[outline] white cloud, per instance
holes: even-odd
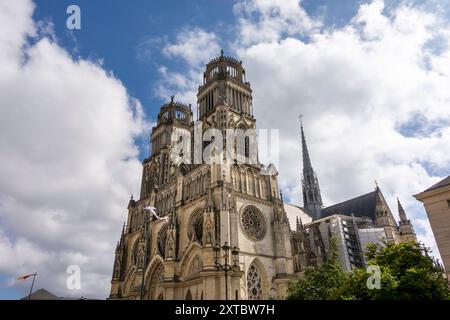
[[[287,36],[268,42],[248,41],[243,42],[238,50],[238,54],[245,64],[254,92],[255,113],[260,128],[281,128],[281,150],[280,173],[281,185],[290,199],[299,203],[301,196],[298,184],[301,167],[298,123],[295,117],[300,113],[304,114],[305,129],[314,166],[319,175],[324,199],[328,205],[372,190],[376,178],[395,212],[395,196],[399,196],[412,217],[420,237],[436,250],[426,225],[426,218],[422,205],[410,196],[419,192],[439,180],[426,171],[425,163],[441,171],[450,169],[450,130],[448,126],[450,118],[450,92],[446,89],[450,81],[447,66],[448,52],[437,52],[430,47],[437,38],[448,43],[449,28],[440,16],[406,4],[401,4],[392,10],[385,9],[383,1],[378,0],[362,5],[353,20],[341,28],[326,28],[310,31],[308,42]],[[409,125],[417,116],[423,119],[422,125],[428,129],[413,126],[413,130],[429,132],[425,135],[402,135],[400,128]]]
[[[161,98],[167,100],[171,95],[176,94],[176,100],[186,103],[191,103],[194,114],[196,114],[196,96],[198,87],[202,82],[203,69],[205,64],[215,57],[220,54],[220,38],[213,33],[196,27],[196,28],[182,30],[178,35],[174,43],[167,42],[162,51],[167,57],[181,59],[187,63],[188,69],[180,71],[171,71],[165,66],[160,66],[159,71],[161,79],[156,86],[155,91],[156,95]]]
[[[191,29],[187,29],[180,32],[177,36],[176,42],[167,44],[162,51],[167,55],[173,57],[178,57],[182,58],[191,66],[197,67],[197,66],[206,64],[210,60],[212,56],[217,55],[220,49],[218,43],[219,39],[214,33],[208,32],[200,28],[195,28]]]
[[[301,203],[300,173],[302,168],[298,116],[302,112],[313,165],[318,173],[325,204],[329,205],[373,190],[375,179],[379,183],[393,211],[397,211],[395,197],[399,197],[412,219],[420,238],[438,254],[428,226],[424,209],[412,196],[441,179],[429,172],[450,172],[450,107],[449,39],[450,28],[441,10],[431,11],[430,6],[416,5],[406,2],[386,7],[382,0],[364,2],[353,19],[341,27],[321,26],[321,20],[308,16],[299,1],[274,1],[254,0],[240,2],[234,6],[239,25],[237,40],[230,44],[244,63],[254,94],[254,109],[259,128],[279,128],[282,143],[280,147],[280,183],[285,195],[293,202]],[[191,68],[190,72],[199,72],[197,68]]]
[[[300,5],[301,1],[297,0],[245,0],[237,3],[234,7],[234,11],[238,19],[239,27],[239,39],[241,43],[248,45],[257,43],[277,41],[285,35],[293,36],[294,35],[305,35],[322,25],[321,21],[312,19]]]
[[[130,192],[138,192],[141,168],[134,139],[148,129],[139,101],[128,96],[126,88],[111,74],[105,71],[99,63],[85,60],[75,60],[49,36],[36,36],[44,31],[32,18],[34,6],[31,1],[1,1],[0,7],[0,177],[0,272],[14,279],[21,273],[38,272],[40,284],[54,293],[65,296],[107,297],[113,261],[114,246],[126,215],[126,206]],[[72,264],[80,265],[82,273],[82,291],[67,291],[66,286],[66,267]],[[26,40],[29,35],[35,38],[33,46]]]
[[[302,112],[313,164],[319,176],[325,203],[331,204],[372,190],[376,178],[395,212],[395,197],[399,196],[412,219],[420,238],[437,251],[422,205],[410,196],[424,189],[440,179],[429,173],[429,167],[438,172],[450,172],[450,114],[448,85],[450,81],[450,50],[448,44],[450,29],[439,11],[432,13],[425,8],[404,4],[387,8],[379,0],[362,5],[353,20],[343,27],[335,28],[323,26],[320,20],[309,16],[298,1],[254,1],[240,2],[235,8],[238,32],[230,45],[244,62],[254,93],[254,108],[259,128],[280,128],[281,141],[280,180],[285,197],[300,204],[301,151],[297,115]],[[37,37],[44,29],[32,20],[33,6],[30,0],[4,2],[0,3],[0,177],[0,273],[16,278],[17,274],[38,271],[41,285],[60,295],[104,297],[108,294],[114,247],[126,212],[124,208],[130,191],[138,192],[141,169],[133,139],[147,127],[138,101],[130,98],[121,82],[104,71],[99,63],[83,60],[74,61],[51,37]],[[167,43],[162,50],[168,58],[181,58],[188,66],[187,72],[160,67],[161,80],[157,85],[156,94],[167,99],[170,94],[177,93],[177,99],[195,104],[197,87],[201,83],[204,63],[219,53],[219,36],[199,28],[184,29],[173,43]],[[81,265],[83,286],[82,292],[65,291],[66,267],[71,264]],[[34,36],[36,43],[31,46],[26,39]]]

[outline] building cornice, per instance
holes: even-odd
[[[422,202],[423,202],[422,200],[444,193],[450,193],[450,186],[446,186],[440,188],[428,191],[426,191],[413,195],[413,197]]]

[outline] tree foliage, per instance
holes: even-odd
[[[304,277],[290,285],[288,299],[313,300],[340,300],[344,299],[359,300],[375,300],[379,299],[394,300],[450,299],[450,293],[449,284],[442,270],[430,256],[430,250],[421,244],[410,242],[398,244],[372,244],[367,246],[366,259],[368,266],[376,267],[379,272],[379,287],[372,288],[367,284],[373,280],[375,275],[370,269],[355,269],[350,272],[345,272],[340,265],[334,240],[328,254],[328,260],[319,269],[310,268],[305,271]]]

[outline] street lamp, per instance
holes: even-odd
[[[231,248],[226,241],[223,246],[219,246],[218,242],[214,248],[215,258],[215,262],[216,270],[219,271],[221,270],[225,272],[225,282],[226,300],[228,300],[228,272],[235,268],[239,267],[239,250],[236,246]],[[232,260],[232,264],[230,264],[230,251],[231,249]],[[220,253],[222,249],[224,252],[224,254],[221,258]],[[222,264],[219,259],[224,258],[224,263]]]

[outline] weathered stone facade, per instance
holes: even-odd
[[[246,159],[257,159],[251,163],[238,161],[224,162],[215,160],[223,154],[213,148],[207,154],[213,155],[211,163],[196,162],[196,136],[202,136],[207,129],[214,128],[223,132],[227,129],[256,129],[256,120],[253,115],[252,90],[245,78],[245,72],[242,62],[222,54],[207,64],[203,82],[198,91],[198,121],[194,122],[191,107],[173,100],[161,107],[156,127],[152,128],[150,156],[143,163],[143,169],[140,200],[131,199],[128,206],[128,218],[116,248],[110,299],[254,299],[285,298],[289,281],[301,275],[307,265],[318,266],[326,257],[327,241],[323,241],[322,232],[309,231],[315,229],[320,230],[320,226],[311,220],[324,215],[318,182],[307,155],[307,183],[302,186],[313,193],[313,203],[305,209],[284,203],[278,185],[277,172],[273,165],[265,166],[259,163],[255,149],[254,136],[226,138],[225,145],[231,144],[236,155]],[[230,269],[226,272],[217,268],[215,250],[217,244],[239,249],[238,257],[229,255]],[[182,157],[189,153],[194,163],[180,162],[174,154]],[[391,224],[384,206],[380,211],[381,217]],[[152,214],[148,207],[154,207],[159,218]],[[202,150],[210,144],[200,141]],[[218,255],[223,264],[223,249]],[[302,130],[304,149],[306,144]]]
[[[284,297],[289,280],[294,276],[290,226],[279,191],[276,170],[272,167],[267,168],[260,164],[175,164],[171,156],[176,144],[189,134],[194,134],[193,114],[190,107],[177,102],[172,101],[162,107],[158,117],[158,122],[151,135],[151,156],[143,162],[143,173],[140,200],[130,200],[128,208],[128,219],[117,247],[110,298],[129,299],[139,299],[142,293],[144,299],[223,299],[227,296],[231,299],[266,299],[271,296]],[[209,128],[225,129],[230,128],[248,129],[257,127],[253,116],[252,93],[249,83],[245,81],[245,72],[240,61],[222,55],[207,64],[203,83],[198,92],[198,118],[201,122],[203,131]],[[239,249],[239,261],[227,274],[228,293],[225,292],[225,272],[216,270],[214,255],[214,245],[226,243]],[[150,217],[148,206],[154,206],[159,216],[168,218],[146,222]],[[241,153],[248,157],[250,152],[247,139]],[[303,215],[303,219],[310,218],[298,209],[291,214]],[[239,145],[234,149],[240,155]],[[173,139],[178,134],[181,138]]]

